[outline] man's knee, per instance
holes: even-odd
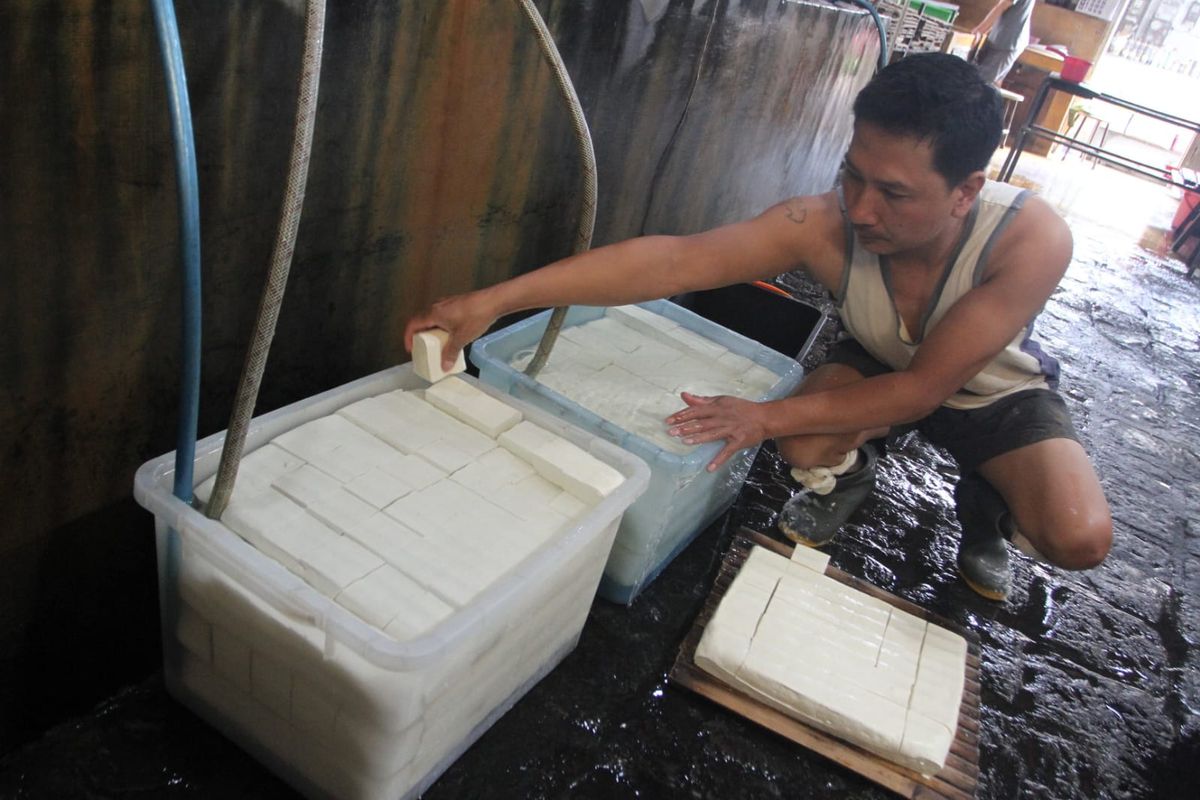
[[[1085,514],[1064,515],[1057,520],[1047,520],[1048,527],[1045,534],[1039,538],[1043,555],[1055,565],[1065,569],[1076,570],[1090,569],[1102,563],[1109,553],[1112,540],[1112,523],[1108,509]]]
[[[821,466],[827,467],[837,465],[845,459],[847,453],[862,444],[857,436],[806,435],[798,436],[779,437],[775,441],[779,453],[791,467],[805,469]]]

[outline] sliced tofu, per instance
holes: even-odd
[[[823,575],[823,559],[813,559],[809,550],[793,561],[755,547],[722,599],[696,649],[697,666],[775,708],[904,765],[928,774],[937,771],[945,762],[956,728],[964,678],[966,640]]]
[[[404,638],[411,638],[434,626],[453,612],[453,608],[395,568],[385,564],[347,586],[335,598],[338,603],[372,625],[386,631],[390,624],[399,617],[402,621]]]
[[[526,421],[515,426],[499,438],[500,444],[529,463],[545,478],[567,490],[586,503],[594,505],[621,485],[623,477],[619,472],[570,442]]]
[[[416,333],[413,338],[412,360],[414,372],[422,378],[431,383],[435,383],[450,375],[465,371],[466,367],[464,356],[461,350],[454,364],[448,371],[442,369],[442,354],[449,337],[449,332],[439,329],[432,329]]]
[[[453,378],[433,384],[425,393],[426,401],[448,414],[493,439],[522,420],[522,413],[482,391],[461,378]]]
[[[534,468],[505,448],[497,447],[451,475],[451,479],[471,489],[484,497],[488,497],[505,487],[513,485],[531,476],[536,475]]]
[[[796,545],[793,550],[790,559],[792,563],[814,571],[819,574],[824,574],[830,559],[829,555],[818,550],[801,545]]]
[[[300,560],[304,579],[321,593],[334,599],[347,587],[384,565],[382,559],[348,536],[340,536],[335,539],[307,553]]]

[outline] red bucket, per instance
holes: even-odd
[[[1064,61],[1059,75],[1065,80],[1077,83],[1082,82],[1086,76],[1088,71],[1092,65],[1090,61],[1070,55],[1063,49],[1056,47],[1051,47],[1046,48],[1062,56]]]

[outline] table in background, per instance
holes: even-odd
[[[1046,140],[1064,147],[1080,151],[1092,158],[1131,173],[1186,190],[1193,191],[1200,189],[1195,172],[1187,169],[1165,169],[1116,153],[1090,142],[1084,142],[1037,124],[1043,108],[1052,94],[1058,92],[1108,104],[1187,130],[1196,135],[1200,135],[1200,123],[1157,110],[1090,88],[1085,84],[1068,81],[1051,74],[1040,85],[1013,148],[1008,154],[999,174],[999,180],[1008,182],[1022,153],[1033,140]],[[1200,221],[1193,213],[1175,230],[1176,252],[1185,239],[1200,235]],[[1189,278],[1195,272],[1200,255],[1200,243],[1187,260]]]

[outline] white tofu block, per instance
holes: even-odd
[[[522,413],[461,379],[460,377],[435,383],[425,393],[426,401],[448,414],[493,439],[522,420]]]
[[[588,335],[597,336],[609,344],[626,353],[631,353],[639,349],[646,339],[645,335],[632,329],[614,317],[606,316],[585,324]]]
[[[940,650],[951,656],[956,660],[960,659],[965,663],[967,652],[967,643],[963,637],[934,624],[929,624],[926,629],[925,644],[925,649],[935,649]]]
[[[682,327],[677,327],[664,333],[671,344],[690,354],[707,362],[715,361],[728,352],[726,348],[707,339],[697,333]]]
[[[570,341],[589,353],[593,361],[605,361],[612,363],[619,359],[628,352],[612,342],[594,328],[596,320],[582,325],[563,328],[560,334],[560,340]]]
[[[551,502],[550,507],[559,513],[572,520],[576,519],[589,510],[589,506],[567,491],[561,491]]]
[[[315,468],[344,483],[360,475],[394,453],[394,448],[354,423],[344,415],[332,414],[309,422],[278,437],[274,441],[289,451],[305,459]]]
[[[221,522],[248,542],[254,543],[261,532],[277,524],[286,525],[305,515],[304,508],[281,493],[268,487],[268,491],[246,498],[231,500],[221,516]]]
[[[343,484],[347,483],[367,472],[373,467],[375,462],[369,455],[359,448],[348,446],[334,449],[311,460],[310,464]],[[396,451],[385,443],[379,442],[383,447],[387,448],[389,454]]]
[[[502,435],[499,440],[502,445],[532,465],[542,476],[574,494],[586,503],[594,504],[620,486],[624,479],[620,473],[575,445],[524,420]]]
[[[759,394],[764,393],[779,381],[779,375],[766,368],[756,364],[748,369],[743,375],[740,382],[749,389],[756,390]]]
[[[944,765],[946,754],[953,743],[954,733],[949,727],[928,717],[910,710],[908,715],[900,750],[916,762],[915,766],[918,771],[927,775],[937,773]]]
[[[406,402],[394,393],[368,398],[349,405],[339,410],[338,414],[403,453],[412,453],[418,448],[437,440],[439,436],[438,432],[422,422],[407,406]]]
[[[593,373],[601,370],[612,362],[612,356],[616,355],[610,351],[601,352],[590,350],[564,336],[559,337],[547,361],[547,368],[552,368],[556,370],[571,369]]]
[[[452,442],[445,440],[438,440],[424,446],[417,451],[419,456],[423,458],[442,471],[448,473],[453,472],[464,467],[473,460],[473,455],[459,448]]]
[[[314,734],[324,740],[332,737],[335,729],[338,706],[326,687],[297,675],[293,677],[291,697],[291,721],[299,729],[310,734]]]
[[[247,499],[267,491],[275,479],[305,464],[302,459],[271,443],[267,443],[253,451],[245,454],[240,462],[231,495],[230,504],[236,499]],[[203,503],[207,503],[215,486],[216,476],[215,474],[194,488],[194,495]]]
[[[792,563],[816,572],[823,575],[830,559],[829,555],[818,550],[801,545],[796,545],[793,550],[790,559]]]
[[[320,470],[308,464],[304,464],[298,468],[274,479],[272,487],[301,506],[306,506],[328,494],[341,490],[341,483]]]
[[[436,542],[449,551],[457,554],[456,560],[474,566],[476,572],[490,582],[512,566],[528,552],[530,545],[521,534],[519,520],[501,508],[493,505],[456,482],[445,480],[399,500],[387,509],[387,513],[428,540]]]
[[[267,655],[261,651],[257,650],[251,652],[250,674],[252,696],[283,720],[287,720],[290,716],[292,683],[292,674],[284,663]]]
[[[665,317],[635,305],[612,306],[606,310],[606,315],[621,322],[625,326],[649,336],[661,338],[661,334],[679,327],[677,323]]]
[[[214,672],[231,683],[237,688],[249,695],[251,689],[251,650],[248,644],[222,627],[214,626],[212,630]]]
[[[424,634],[452,613],[453,609],[432,594],[418,588],[422,602],[418,603],[404,603],[384,629],[387,634],[398,641],[406,641]]]
[[[474,458],[493,449],[496,445],[494,440],[429,404],[414,392],[394,391],[374,398],[387,415],[390,422],[390,430],[386,433],[375,433],[402,451],[412,453],[420,452],[435,442],[444,442]]]
[[[453,608],[398,570],[388,565],[384,565],[350,585],[337,598],[337,602],[369,623],[394,635],[401,632],[402,625],[408,639],[420,635],[453,613]],[[390,624],[400,619],[394,631],[387,631]]]
[[[736,378],[745,374],[755,363],[750,359],[732,352],[726,352],[717,359],[715,363],[720,370]]]
[[[960,651],[956,636],[946,631],[928,634],[935,626],[828,577],[808,565],[810,550],[800,564],[755,547],[723,597],[696,650],[696,665],[775,708],[911,768],[931,773],[943,765],[953,738],[964,677],[965,643]]]
[[[286,557],[291,548],[280,545],[288,531],[300,530],[307,534],[306,513],[303,508],[282,494],[272,489],[248,498],[239,498],[230,502],[220,520],[227,527],[270,556],[277,558],[279,550]]]
[[[207,664],[212,662],[212,625],[188,604],[184,603],[180,605],[175,632],[177,640],[196,657]]]
[[[344,534],[359,523],[375,515],[379,510],[340,487],[337,491],[326,494],[312,501],[307,508],[307,512],[336,532]]]
[[[369,471],[345,484],[345,490],[377,510],[381,509],[413,490],[408,483],[397,478],[377,467],[372,467]],[[421,463],[427,463],[418,458]]]
[[[449,333],[439,328],[419,332],[414,335],[412,352],[413,368],[417,375],[431,383],[435,383],[450,375],[465,371],[466,367],[464,357],[461,350],[456,361],[449,371],[444,371],[442,367],[442,352],[449,338]]]
[[[342,590],[384,565],[382,559],[349,537],[340,536],[327,544],[310,551],[299,559],[305,580],[322,594],[334,599]]]
[[[433,592],[441,599],[456,607],[463,606],[480,591],[484,583],[482,577],[476,574],[469,565],[462,564],[458,555],[447,550],[436,542],[424,539],[417,533],[386,513],[380,513],[356,527],[348,535],[420,585]]]
[[[383,573],[389,571],[407,580],[398,570],[385,563],[381,567],[347,586],[334,598],[337,603],[368,624],[383,630],[395,615],[397,606],[400,601],[396,598],[395,592],[385,579]]]
[[[634,375],[645,380],[650,376],[655,375],[666,365],[675,362],[679,357],[679,351],[653,340],[646,340],[638,349],[619,358],[615,364]]]
[[[340,534],[311,515],[305,514],[283,526],[274,526],[262,531],[257,541],[253,542],[259,550],[278,561],[294,573],[303,577],[304,572],[300,562],[308,553],[336,539]]]
[[[516,483],[536,473],[532,466],[503,447],[497,447],[455,472],[451,479],[479,494],[486,497],[502,488]]]
[[[487,499],[523,520],[532,520],[542,516],[547,509],[552,509],[554,501],[565,491],[536,473],[524,478],[513,484],[507,484],[490,492]]]
[[[447,474],[419,456],[395,454],[393,458],[382,463],[377,467],[387,475],[394,478],[407,487],[407,491],[403,492],[402,496],[412,491],[418,491],[442,479]]]

